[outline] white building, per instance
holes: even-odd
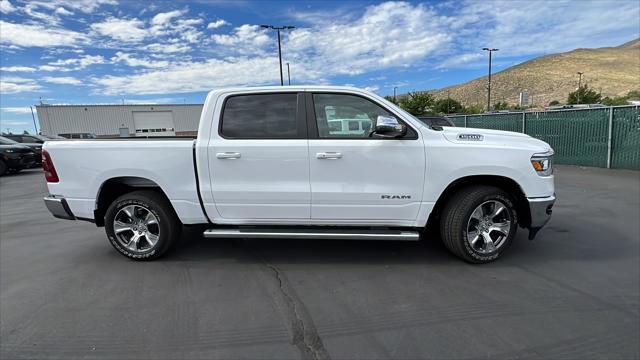
[[[196,135],[203,104],[181,104],[159,105],[155,104],[117,105],[52,105],[42,104],[36,106],[41,132],[47,135],[52,135],[78,133],[92,133],[100,137],[135,136],[176,136]]]

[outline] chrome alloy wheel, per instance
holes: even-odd
[[[150,210],[143,206],[139,205],[129,205],[119,210],[114,217],[113,230],[118,242],[123,246],[131,251],[140,252],[148,250],[154,247],[159,238],[160,230],[157,217]]]
[[[479,205],[472,213],[468,221],[467,228],[467,241],[471,248],[475,251],[482,254],[486,254],[494,252],[505,244],[510,232],[512,221],[511,215],[505,204],[496,200],[490,200]]]

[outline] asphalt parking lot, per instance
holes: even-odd
[[[640,358],[640,172],[559,166],[556,173],[558,201],[551,221],[532,243],[526,239],[526,232],[521,230],[509,252],[498,262],[481,266],[467,264],[450,255],[439,243],[283,240],[218,240],[201,238],[197,232],[187,232],[172,253],[157,262],[137,263],[118,255],[108,243],[102,229],[89,223],[57,220],[46,211],[41,197],[47,192],[40,169],[0,178],[0,358],[262,358],[266,359],[329,358],[337,359],[440,358],[606,358],[621,359]]]

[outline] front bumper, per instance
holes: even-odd
[[[556,199],[554,195],[549,197],[539,198],[529,198],[528,200],[530,213],[531,217],[531,221],[529,227],[529,240],[532,240],[540,229],[548,222],[551,216],[552,212],[552,208]]]
[[[69,207],[65,199],[61,197],[57,197],[50,195],[44,198],[45,205],[54,217],[63,219],[72,220],[76,219]]]

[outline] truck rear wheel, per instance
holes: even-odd
[[[4,161],[2,160],[0,160],[0,176],[7,174],[8,168]]]
[[[137,260],[148,260],[155,259],[163,255],[180,236],[181,225],[169,201],[162,195],[154,191],[142,190],[125,194],[116,199],[108,208],[105,215],[105,230],[111,244],[121,254],[129,258]]]
[[[442,214],[440,228],[442,239],[445,245],[452,253],[468,262],[475,263],[486,263],[494,260],[501,256],[511,243],[517,231],[517,216],[513,201],[507,193],[498,188],[487,186],[471,186],[462,189],[449,200]]]

